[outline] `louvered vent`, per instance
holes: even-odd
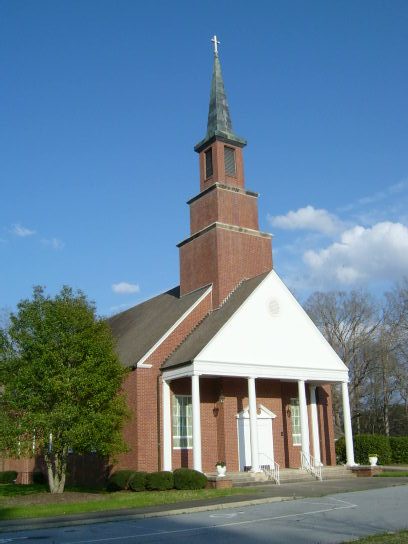
[[[225,146],[224,149],[224,153],[225,171],[226,175],[235,176],[236,172],[235,155],[235,150],[232,148]]]
[[[206,179],[212,176],[213,174],[213,168],[212,151],[212,147],[205,152],[205,161],[206,175]]]

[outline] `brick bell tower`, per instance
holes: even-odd
[[[217,308],[242,280],[257,276],[272,269],[272,258],[271,235],[259,231],[257,202],[258,194],[245,189],[244,180],[243,155],[242,151],[247,142],[233,132],[229,109],[226,97],[218,53],[218,41],[214,35],[214,63],[210,97],[207,131],[205,138],[196,145],[194,149],[199,155],[200,183],[200,193],[187,202],[190,207],[190,236],[178,244],[180,255],[180,287],[182,295],[208,284],[213,284],[213,309]]]

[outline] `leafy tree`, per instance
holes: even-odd
[[[0,332],[0,449],[4,455],[13,456],[44,455],[48,473],[49,485],[51,493],[61,493],[64,489],[69,449],[73,448],[76,453],[95,452],[102,455],[113,455],[126,449],[121,432],[127,410],[121,388],[125,373],[114,351],[114,342],[108,326],[104,320],[96,317],[95,308],[82,292],[75,292],[66,286],[53,298],[46,295],[42,287],[34,287],[32,299],[22,300],[18,305],[16,313],[11,313],[8,327]]]

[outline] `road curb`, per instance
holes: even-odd
[[[0,533],[52,528],[114,522],[141,519],[160,517],[172,516],[190,513],[221,510],[226,509],[237,508],[255,505],[286,501],[298,499],[304,497],[292,497],[269,497],[265,498],[205,505],[190,507],[176,508],[169,510],[164,510],[153,512],[146,512],[130,514],[122,514],[118,513],[113,515],[93,517],[79,518],[63,518],[32,519],[26,520],[22,519],[10,520],[9,524],[6,522],[0,522]]]

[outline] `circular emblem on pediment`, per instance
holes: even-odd
[[[268,302],[268,308],[269,314],[273,317],[277,317],[280,313],[280,306],[279,301],[275,298],[271,298]]]

